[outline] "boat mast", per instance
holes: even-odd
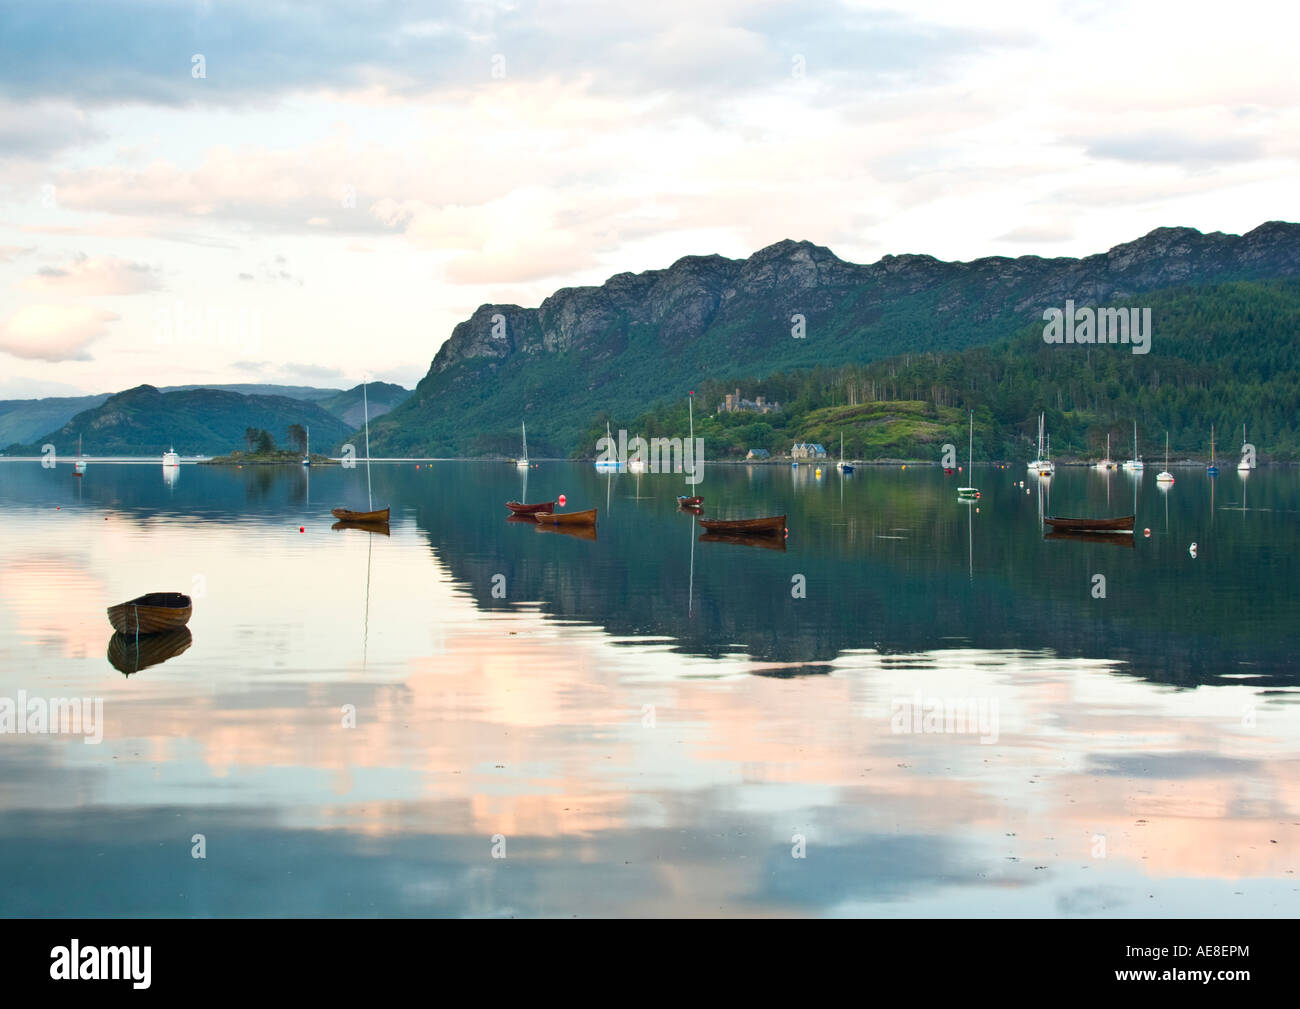
[[[688,452],[693,453],[695,442],[693,432],[693,391],[688,391],[688,398],[689,436]],[[699,466],[699,461],[695,460],[694,465]],[[693,561],[693,550],[692,552],[692,563]],[[690,475],[695,476],[694,472]]]
[[[366,383],[363,378],[363,415],[365,423],[365,441],[367,472],[368,506],[368,511],[373,511],[373,502],[370,467],[370,453],[368,437],[368,401],[366,391]]]
[[[968,474],[973,467],[973,409],[971,409],[969,414],[970,418],[969,438],[968,459]]]

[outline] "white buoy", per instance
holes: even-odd
[[[1189,548],[1189,553],[1191,557],[1196,558],[1198,551],[1198,547],[1197,543],[1193,542]]]

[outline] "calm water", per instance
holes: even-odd
[[[1225,471],[1216,483],[1188,468],[1166,494],[1153,478],[1063,469],[1046,494],[1021,468],[977,469],[978,507],[957,503],[955,478],[929,468],[865,468],[848,478],[806,467],[710,467],[699,489],[712,516],[788,513],[786,550],[707,542],[674,504],[680,477],[598,476],[589,465],[543,464],[524,479],[511,466],[463,463],[375,465],[375,500],[393,506],[391,537],[331,529],[331,506],[365,507],[365,471],[186,467],[168,484],[158,466],[92,464],[85,474],[0,462],[0,696],[103,698],[103,743],[65,735],[0,734],[0,915],[1300,915],[1300,530],[1300,474],[1293,470]],[[155,589],[195,595],[189,648],[127,676],[110,661],[106,605]],[[1126,514],[1137,508],[1135,547],[1043,540],[1039,514]],[[601,508],[594,541],[506,521],[505,499],[549,500],[564,493],[571,509]],[[130,642],[114,655],[128,671],[155,658]],[[927,717],[937,704],[978,714],[969,725]]]

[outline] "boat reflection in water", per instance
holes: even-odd
[[[1112,545],[1133,549],[1135,544],[1131,530],[1127,532],[1113,533],[1091,531],[1055,531],[1045,533],[1043,539],[1048,540],[1067,540],[1097,544]]]
[[[760,533],[729,533],[707,532],[698,537],[700,542],[723,543],[757,547],[784,552],[786,548],[786,541],[784,537]]]
[[[108,643],[107,658],[116,669],[128,676],[146,668],[163,663],[189,649],[193,640],[192,633],[188,627],[180,627],[166,633],[145,635],[114,633]]]
[[[391,535],[389,523],[384,521],[339,520],[330,527],[334,531],[351,529],[381,534],[387,536]]]
[[[575,525],[534,523],[535,531],[539,533],[557,534],[589,541],[597,541],[597,527],[593,525]]]

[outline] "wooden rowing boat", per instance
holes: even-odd
[[[558,525],[593,526],[597,521],[597,508],[567,513],[541,512],[536,513],[534,517],[537,522]]]
[[[687,496],[679,495],[677,499],[679,506],[687,508],[697,508],[702,505],[704,500],[702,496]]]
[[[192,599],[187,595],[175,592],[155,592],[107,608],[108,619],[117,632],[134,636],[161,633],[186,625],[192,614]]]
[[[697,519],[698,524],[709,532],[728,534],[757,535],[781,535],[785,532],[786,515],[737,520]]]
[[[332,510],[333,516],[343,522],[349,522],[388,523],[390,516],[390,508],[385,508],[381,510],[367,511],[354,511],[343,508],[336,508]]]
[[[1115,532],[1055,531],[1044,534],[1044,540],[1068,540],[1078,542],[1119,546],[1134,549],[1135,543],[1132,532]]]
[[[110,639],[107,650],[107,658],[116,669],[128,676],[141,670],[164,662],[187,650],[192,644],[192,633],[186,626],[163,633],[142,636],[137,640],[134,634],[115,633]]]
[[[771,550],[786,551],[786,541],[784,536],[775,536],[763,534],[734,534],[706,532],[699,537],[699,542],[726,543],[742,546],[759,547]]]
[[[513,513],[517,515],[534,515],[541,512],[554,512],[556,501],[528,504],[512,501],[508,501],[505,506]]]
[[[351,529],[389,536],[391,535],[389,524],[387,520],[381,521],[369,521],[341,520],[334,523],[330,528],[334,531]]]
[[[1044,518],[1044,523],[1058,531],[1089,532],[1132,532],[1135,520],[1134,514],[1115,518],[1099,519],[1055,517]]]

